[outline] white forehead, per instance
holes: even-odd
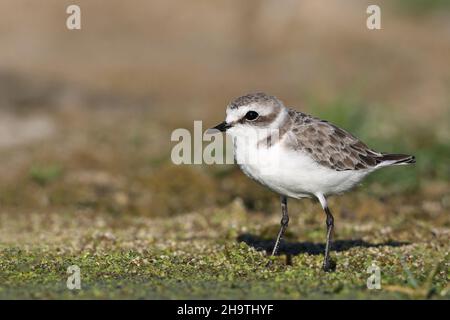
[[[273,107],[268,105],[264,105],[259,103],[254,102],[244,106],[240,106],[239,108],[232,108],[228,105],[226,112],[226,122],[229,123],[240,120],[244,117],[246,113],[250,111],[254,111],[258,113],[259,115],[264,116],[268,115],[273,112]]]

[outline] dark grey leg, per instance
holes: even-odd
[[[331,271],[334,267],[330,259],[330,255],[329,252],[331,247],[332,235],[334,227],[334,219],[327,205],[326,207],[325,205],[324,210],[326,214],[326,219],[327,233],[326,240],[325,255],[323,265],[323,270],[326,271]]]
[[[332,271],[335,267],[335,263],[331,260],[330,256],[330,252],[332,239],[332,235],[334,227],[334,219],[328,207],[328,205],[325,197],[323,194],[317,193],[316,196],[320,203],[326,215],[327,236],[326,238],[325,255],[323,265],[323,270],[326,271]]]
[[[281,202],[282,216],[281,222],[281,227],[278,234],[272,253],[272,257],[276,255],[278,251],[280,243],[285,232],[288,226],[289,220],[288,212],[287,207],[287,197],[283,196],[280,197]]]

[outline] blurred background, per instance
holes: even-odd
[[[278,216],[278,198],[244,177],[235,166],[172,166],[170,133],[177,127],[192,129],[194,120],[203,120],[204,128],[222,121],[227,103],[234,98],[248,92],[261,90],[277,96],[288,105],[328,120],[350,131],[380,151],[416,154],[417,166],[390,168],[371,176],[364,186],[336,206],[337,216],[351,210],[375,219],[372,201],[365,208],[363,195],[381,202],[391,200],[395,211],[399,203],[413,206],[412,214],[432,220],[446,219],[450,204],[450,2],[443,0],[402,0],[380,1],[382,30],[371,31],[366,28],[366,7],[374,1],[296,1],[220,0],[148,1],[48,0],[44,1],[2,0],[0,4],[0,135],[0,215],[20,217],[28,212],[45,216],[50,213],[103,214],[112,216],[170,217],[208,208],[222,207],[239,198],[246,210]],[[74,3],[81,7],[82,30],[72,32],[66,28],[66,7]],[[15,237],[3,229],[3,240]]]

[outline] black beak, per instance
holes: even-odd
[[[231,127],[231,125],[226,123],[226,121],[224,121],[216,126],[207,130],[208,133],[215,133],[215,130],[217,130],[221,132],[224,132]]]

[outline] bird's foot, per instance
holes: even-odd
[[[330,272],[335,271],[336,267],[336,262],[330,258],[326,258],[323,263],[322,269],[326,272]]]
[[[269,259],[265,265],[266,268],[269,269],[274,266],[274,261],[275,257],[274,255],[270,255],[269,257],[268,255],[268,259]]]

